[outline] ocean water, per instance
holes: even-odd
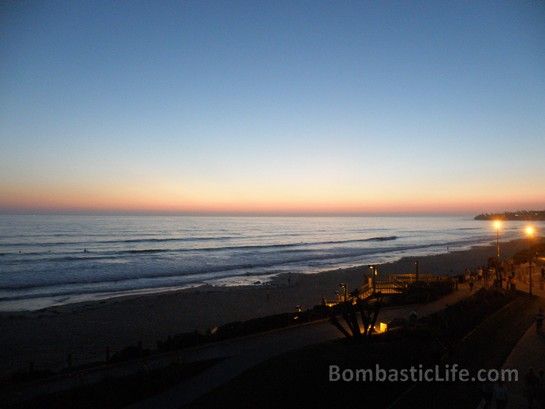
[[[0,215],[0,310],[33,309],[51,305],[105,297],[128,293],[155,291],[200,285],[204,283],[223,286],[261,284],[282,272],[313,273],[335,268],[392,261],[406,255],[424,255],[441,253],[495,240],[495,234],[489,222],[475,221],[468,217],[262,217],[104,216]],[[508,222],[502,232],[502,241],[520,236],[520,223]]]

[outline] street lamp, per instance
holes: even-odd
[[[374,294],[376,291],[376,281],[378,273],[378,267],[374,265],[370,265],[369,267],[371,271],[372,277],[372,288]]]
[[[502,224],[501,220],[495,220],[493,223],[494,227],[496,230],[496,239],[497,253],[497,257],[498,263],[499,265],[500,255],[499,237],[499,233],[502,226]]]
[[[528,268],[529,280],[529,294],[532,295],[532,262],[531,249],[529,248]],[[532,226],[527,226],[525,229],[526,236],[528,237],[531,247],[531,240],[534,238],[535,234],[535,228]]]
[[[347,284],[345,283],[340,283],[339,286],[343,291],[343,301],[347,302]]]

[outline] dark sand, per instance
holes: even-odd
[[[300,274],[282,275],[266,285],[223,288],[208,286],[191,289],[152,294],[126,296],[97,301],[58,306],[36,311],[0,313],[0,376],[12,371],[27,368],[32,361],[37,369],[44,368],[58,369],[66,365],[67,354],[72,354],[73,364],[77,365],[91,361],[104,360],[107,347],[113,353],[128,345],[134,345],[141,341],[144,347],[155,348],[156,341],[177,333],[206,329],[226,323],[295,310],[296,304],[308,308],[320,303],[322,295],[332,298],[340,282],[346,282],[351,290],[361,285],[365,274],[369,271],[367,266],[305,275]],[[487,258],[495,255],[495,245],[474,247],[470,250],[418,258],[421,273],[442,274],[460,274],[466,267],[473,268],[487,263]],[[385,264],[380,267],[380,273],[401,273],[414,272],[414,258],[408,257],[393,263]],[[502,254],[505,258],[525,247],[524,241],[519,240],[502,244]]]

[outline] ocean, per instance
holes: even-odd
[[[490,223],[466,217],[214,217],[158,216],[0,215],[0,310],[34,309],[53,305],[141,292],[150,292],[208,284],[220,286],[257,285],[265,283],[277,274],[287,272],[309,274],[342,267],[389,262],[407,255],[420,256],[467,248],[495,240],[495,232]],[[501,241],[520,237],[521,222],[507,222],[502,230]]]

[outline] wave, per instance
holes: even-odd
[[[336,253],[303,255],[286,259],[277,259],[268,261],[239,263],[230,265],[207,266],[203,268],[189,269],[182,271],[178,270],[176,271],[157,273],[146,273],[140,274],[130,273],[120,274],[115,272],[115,276],[98,276],[74,278],[55,280],[39,285],[35,283],[27,283],[16,285],[0,286],[0,290],[7,290],[28,289],[46,287],[51,287],[70,284],[84,284],[112,282],[116,282],[126,280],[135,280],[182,276],[187,277],[211,273],[212,274],[237,270],[249,270],[257,268],[265,268],[290,264],[297,264],[320,260],[333,260],[358,257],[371,254],[382,253],[401,250],[396,248],[388,249],[376,249],[358,249]]]
[[[34,246],[39,247],[45,247],[69,245],[90,246],[96,244],[110,244],[133,243],[156,243],[179,242],[187,242],[216,241],[238,239],[245,238],[238,235],[230,235],[226,236],[212,236],[190,237],[155,238],[120,239],[89,241],[68,241],[46,242],[22,242],[0,243],[0,247]],[[397,239],[397,236],[381,236],[365,239],[316,242],[314,244],[329,244],[347,242],[384,241]],[[250,236],[246,237],[249,239],[258,239],[272,237],[296,237],[302,235],[299,233],[283,233],[281,234]],[[310,242],[309,245],[314,243]]]
[[[89,285],[105,287],[105,291],[114,291],[107,286],[115,287],[123,282],[132,283],[139,286],[145,281],[167,279],[171,278],[189,284],[202,282],[202,277],[206,275],[210,279],[235,277],[247,275],[254,276],[266,268],[269,275],[273,270],[287,268],[312,268],[315,262],[323,269],[335,263],[362,262],[362,257],[384,255],[395,253],[401,255],[411,250],[440,249],[451,246],[459,247],[483,243],[491,238],[487,235],[462,240],[443,242],[426,243],[402,246],[361,248],[339,247],[327,249],[310,249],[303,251],[292,249],[287,252],[270,253],[274,258],[257,257],[246,262],[220,265],[210,265],[205,262],[181,269],[177,268],[164,271],[136,270],[128,267],[126,271],[102,269],[98,270],[91,264],[92,270],[86,269],[79,269],[68,263],[64,266],[56,268],[57,275],[48,274],[49,268],[43,271],[30,271],[7,275],[0,275],[0,291],[14,292],[51,290],[56,291],[68,286],[82,286]],[[360,239],[360,241],[374,240],[385,241],[384,237],[378,238]],[[288,253],[295,254],[301,253],[294,257],[290,257]],[[11,293],[7,298],[19,295]],[[351,240],[340,241],[346,242]]]
[[[45,242],[14,242],[0,243],[0,247],[34,246],[39,247],[44,247],[70,245],[89,246],[95,244],[106,244],[129,243],[140,243],[183,242],[188,242],[211,241],[237,239],[245,238],[250,239],[255,239],[283,237],[294,237],[301,236],[301,233],[281,233],[277,234],[273,234],[243,237],[242,235],[216,236],[187,237],[159,238],[146,238],[124,239],[97,240],[95,241],[67,241]],[[88,234],[89,237],[96,236],[104,236],[103,234],[97,235]],[[66,237],[70,237],[73,235],[59,235]],[[76,236],[81,238],[81,235]]]
[[[234,250],[243,250],[276,249],[284,248],[305,247],[317,245],[340,244],[344,244],[370,242],[380,242],[396,240],[398,236],[380,236],[363,239],[339,240],[308,242],[271,244],[255,245],[242,245],[194,248],[166,249],[134,249],[114,251],[97,251],[89,250],[81,254],[81,256],[73,255],[62,257],[58,256],[66,253],[62,253],[40,252],[12,253],[2,253],[6,255],[25,256],[30,256],[48,255],[49,257],[42,259],[38,261],[66,261],[91,260],[101,258],[111,258],[118,255],[129,254],[145,254],[177,252],[200,252],[198,251],[208,252]]]
[[[117,252],[121,254],[128,253],[130,254],[135,253],[162,252],[193,251],[214,251],[237,250],[250,250],[265,249],[288,248],[306,246],[334,244],[344,244],[375,241],[379,242],[384,241],[396,240],[398,236],[388,236],[384,237],[376,237],[365,239],[339,240],[331,241],[302,242],[298,243],[265,244],[263,245],[249,245],[229,246],[213,247],[189,249],[153,249],[131,250],[124,250]]]
[[[378,254],[401,253],[411,250],[420,250],[434,248],[442,248],[452,245],[467,245],[481,243],[482,240],[473,239],[460,242],[452,242],[432,243],[399,247],[358,249],[342,249],[343,251],[331,253],[316,252],[296,257],[257,262],[240,263],[229,265],[208,266],[201,268],[153,273],[145,272],[141,274],[129,273],[120,274],[116,272],[111,276],[93,276],[56,280],[41,284],[35,283],[27,283],[15,285],[0,286],[0,290],[24,290],[71,285],[78,285],[122,282],[165,278],[182,277],[189,283],[200,282],[191,278],[210,273],[214,278],[233,277],[245,274],[227,274],[232,271],[242,270],[250,270],[285,266],[293,264],[300,266],[310,262],[321,261],[328,261],[337,262],[343,259],[354,259],[364,256],[373,256]],[[254,275],[254,272],[247,271],[244,273]]]
[[[113,295],[133,292],[142,290],[162,288],[166,289],[171,288],[184,288],[202,284],[207,280],[214,279],[221,279],[235,277],[235,275],[227,274],[213,276],[202,280],[192,281],[186,281],[174,280],[180,278],[184,276],[158,276],[155,283],[149,281],[139,284],[132,280],[119,280],[115,282],[122,285],[117,288],[104,289],[90,288],[81,288],[82,283],[78,283],[68,284],[78,286],[75,289],[61,288],[54,286],[32,287],[38,289],[44,289],[45,292],[26,294],[15,294],[8,296],[0,296],[0,302],[42,298],[74,296],[93,294],[109,294]],[[269,276],[272,274],[284,272],[282,271],[255,272],[251,274],[252,277]],[[171,279],[171,283],[159,282],[162,279]],[[101,283],[88,283],[92,285]],[[55,301],[60,303],[60,300]]]
[[[195,237],[173,238],[146,238],[114,240],[83,241],[43,242],[38,243],[26,242],[2,243],[0,245],[4,247],[26,246],[30,245],[40,247],[45,247],[67,245],[79,245],[81,246],[97,244],[133,243],[144,243],[149,242],[153,243],[168,242],[188,242],[225,240],[239,238],[241,236],[211,236],[209,237]]]

